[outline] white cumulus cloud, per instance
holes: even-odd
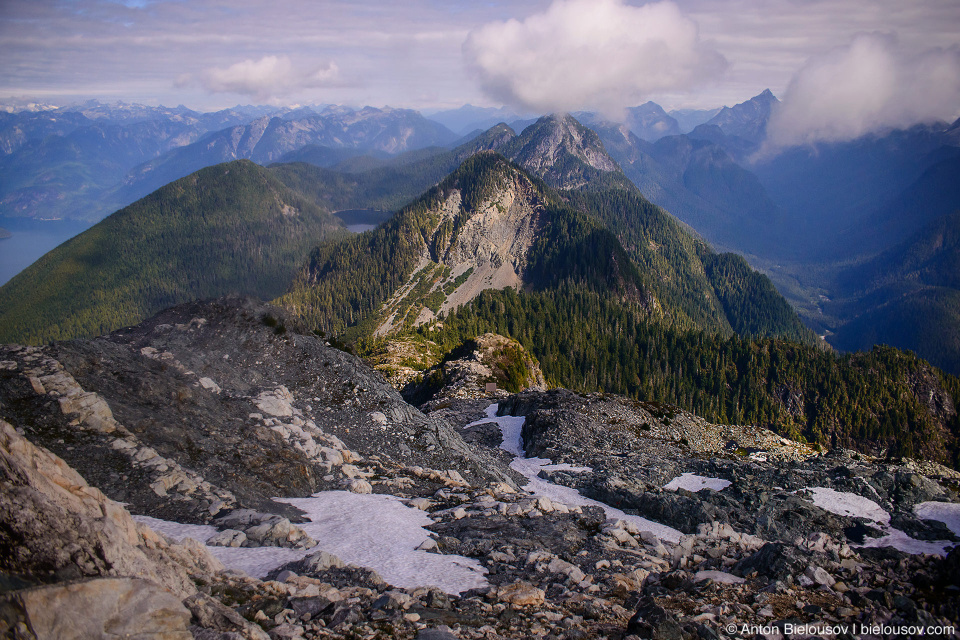
[[[850,45],[810,59],[793,78],[783,96],[782,105],[772,116],[768,126],[767,145],[773,148],[814,143],[820,141],[842,141],[891,128],[904,128],[918,123],[942,120],[952,121],[960,115],[960,50],[936,48],[924,51],[908,51],[891,35],[865,34],[856,37]]]
[[[286,56],[266,56],[258,60],[247,59],[225,68],[211,68],[202,73],[199,78],[200,84],[208,91],[215,93],[235,93],[249,96],[258,100],[267,100],[292,93],[299,89],[319,87],[336,80],[339,70],[334,62],[311,68],[298,67]]]
[[[688,90],[716,77],[728,66],[722,55],[700,40],[697,25],[682,13],[676,4],[668,1],[632,6],[621,0],[555,0],[546,11],[518,20],[489,23],[469,33],[463,49],[468,66],[475,72],[484,90],[489,96],[512,106],[540,112],[591,109],[611,113],[646,101],[654,93]]]

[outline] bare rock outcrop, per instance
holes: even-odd
[[[466,342],[447,356],[445,360],[423,374],[422,380],[408,384],[403,391],[404,396],[415,404],[423,404],[429,401],[435,402],[452,399],[473,399],[489,397],[505,397],[509,394],[527,390],[546,391],[547,383],[536,359],[517,341],[497,334],[487,333]]]
[[[0,420],[0,541],[0,571],[23,576],[29,581],[44,582],[107,576],[134,576],[150,580],[182,599],[196,592],[194,578],[203,580],[224,568],[200,544],[175,544],[134,521],[123,506],[103,495],[101,491],[91,486],[61,459],[48,451],[33,445],[7,422]]]
[[[8,613],[0,623],[0,630],[5,637],[26,640],[87,640],[97,638],[139,638],[155,640],[194,640],[189,627],[191,612],[171,593],[146,580],[131,578],[100,578],[62,584],[44,585],[3,595],[0,599],[0,604]]]

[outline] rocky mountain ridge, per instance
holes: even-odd
[[[358,336],[368,334],[382,335],[421,324],[474,298],[483,290],[545,286],[551,278],[582,277],[578,269],[591,270],[589,277],[608,280],[610,287],[637,291],[638,274],[612,236],[599,223],[563,206],[547,186],[495,152],[482,152],[469,157],[455,172],[377,229],[339,244],[328,243],[317,248],[289,292],[277,300],[319,330],[340,333],[349,328]],[[567,259],[577,253],[591,256],[576,263]],[[585,266],[580,262],[602,262],[602,268],[592,264]],[[369,274],[357,282],[360,271]],[[587,240],[594,243],[593,250],[586,247]]]
[[[269,509],[294,517],[289,507],[271,503],[270,498],[331,488],[368,474],[357,466],[391,440],[411,466],[449,468],[452,463],[441,460],[455,450],[467,451],[447,425],[430,420],[402,401],[398,393],[357,360],[304,333],[299,322],[278,309],[239,299],[227,299],[211,305],[189,304],[171,309],[138,326],[94,340],[59,343],[54,347],[4,347],[4,415],[20,424],[32,425],[31,436],[56,452],[88,477],[144,514],[187,522],[207,522],[222,511],[240,508]],[[473,474],[500,473],[493,464],[475,462]],[[87,453],[76,451],[75,437],[84,442]],[[431,452],[442,448],[441,458],[434,459]],[[101,453],[89,457],[90,447]]]
[[[175,307],[136,327],[96,339],[29,348],[6,346],[0,356],[0,470],[6,475],[0,493],[1,628],[9,637],[32,639],[74,628],[168,634],[171,638],[486,638],[617,639],[648,637],[718,638],[753,625],[787,631],[787,625],[954,627],[960,620],[956,583],[959,551],[947,551],[960,537],[960,473],[936,465],[877,460],[840,450],[821,455],[757,427],[713,425],[673,407],[599,394],[530,390],[498,400],[452,398],[428,404],[426,414],[403,402],[375,371],[313,335],[280,309],[247,300],[223,300]],[[415,516],[425,529],[404,555],[474,567],[467,586],[437,589],[392,569],[372,559],[349,565],[338,557],[372,545],[381,555],[389,545],[362,535],[372,521],[356,520],[346,547],[326,524],[361,508],[359,499],[379,500],[378,512]],[[137,517],[86,484],[67,461],[111,498],[122,499]],[[296,549],[302,533],[320,544],[312,549]],[[111,612],[90,602],[117,602]],[[258,563],[240,560],[255,551]]]
[[[535,123],[524,129],[522,133],[496,150],[512,160],[533,174],[539,176],[550,186],[557,189],[574,189],[593,188],[620,178],[622,187],[629,183],[622,175],[615,161],[608,155],[596,133],[582,124],[569,114],[554,114],[541,118]]]

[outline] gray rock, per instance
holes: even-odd
[[[416,640],[458,640],[458,636],[455,635],[450,628],[444,625],[436,628],[430,628],[422,629],[417,633]]]
[[[251,640],[267,640],[269,636],[259,627],[245,620],[239,613],[206,594],[198,593],[182,601],[184,605],[188,608],[192,615],[193,622],[201,628],[222,633],[227,632],[236,632],[242,637]]]
[[[242,547],[247,540],[246,534],[242,531],[231,529],[225,529],[207,539],[206,544],[212,546],[235,547]]]
[[[318,551],[303,558],[297,565],[301,567],[307,572],[312,573],[318,573],[333,568],[341,568],[345,567],[344,562],[336,556],[325,551]]]
[[[649,638],[655,640],[682,640],[682,629],[676,616],[657,605],[652,598],[646,597],[640,601],[635,612],[628,622],[627,627],[627,633],[636,635],[641,638]]]
[[[208,579],[210,574],[224,567],[200,546],[170,544],[142,525],[138,525],[121,505],[107,498],[55,455],[30,443],[8,423],[0,420],[0,508],[3,525],[0,529],[0,553],[5,571],[50,578],[54,577],[135,576],[149,579],[183,598],[197,592],[190,575]]]
[[[148,581],[134,578],[98,578],[72,583],[37,587],[0,596],[3,600],[23,612],[24,620],[39,640],[89,640],[95,638],[162,638],[166,640],[193,640],[188,627],[192,615],[176,596]]]
[[[218,518],[214,522],[227,529],[212,537],[207,543],[217,546],[242,546],[246,547],[263,546],[273,546],[304,549],[316,546],[316,542],[299,527],[291,523],[288,519],[278,515],[258,512],[247,509],[240,509]],[[242,531],[243,539],[236,533]]]
[[[274,640],[300,640],[303,638],[304,628],[299,625],[285,623],[276,626],[269,631],[269,637]]]

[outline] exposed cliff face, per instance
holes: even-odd
[[[465,200],[463,188],[453,189],[438,208],[435,226],[427,234],[432,240],[422,243],[420,259],[414,272],[383,306],[381,313],[382,320],[375,333],[385,335],[409,319],[415,324],[426,322],[471,300],[485,289],[522,288],[528,252],[543,224],[543,200],[538,190],[524,174],[506,167],[498,176],[498,184],[479,202]]]

